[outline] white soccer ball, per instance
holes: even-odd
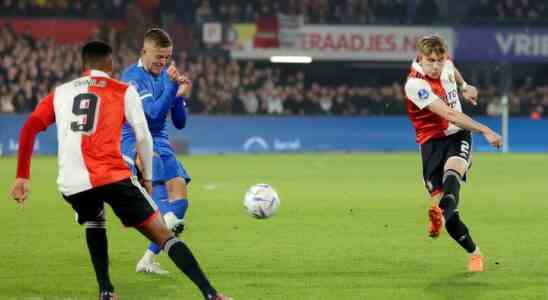
[[[244,206],[248,214],[256,218],[261,219],[265,219],[270,217],[275,214],[280,204],[280,199],[276,191],[268,184],[261,183],[252,186],[248,189],[245,195],[244,200]]]

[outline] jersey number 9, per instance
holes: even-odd
[[[92,93],[84,93],[76,96],[73,102],[72,113],[77,116],[84,116],[78,121],[71,122],[71,130],[75,132],[82,132],[89,133],[93,131],[95,127],[96,115],[99,100],[98,96]]]

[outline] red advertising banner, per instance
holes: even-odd
[[[0,26],[4,26],[9,23],[14,29],[18,33],[29,31],[32,36],[38,39],[48,38],[52,38],[59,43],[76,43],[86,41],[93,37],[97,29],[105,22],[94,20],[83,20],[56,18],[0,18]],[[125,23],[121,21],[109,21],[105,23],[110,27],[118,29],[125,27]]]

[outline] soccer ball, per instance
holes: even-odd
[[[280,200],[275,190],[269,185],[264,183],[260,183],[252,186],[248,189],[245,195],[244,200],[244,207],[249,215],[259,219],[265,219],[270,217],[275,214],[280,204]]]

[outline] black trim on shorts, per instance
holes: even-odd
[[[151,216],[157,209],[155,204],[145,191],[130,178],[128,178],[117,182],[97,187],[73,195],[67,196],[63,195],[63,197],[72,207],[77,214],[77,222],[82,225],[88,222],[105,222],[104,212],[104,202],[108,203],[115,213],[125,226],[135,226],[141,224]]]

